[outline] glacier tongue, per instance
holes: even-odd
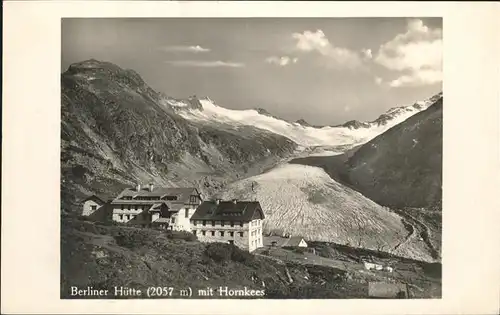
[[[335,181],[321,169],[316,167],[292,164],[283,164],[263,174],[238,181],[229,185],[219,196],[224,199],[259,200],[262,206],[266,216],[264,227],[264,232],[275,231],[279,233],[288,233],[301,236],[309,240],[333,242],[372,249],[378,249],[383,245],[385,251],[390,252],[403,243],[407,235],[407,231],[398,215],[379,205],[355,191]],[[402,256],[418,259],[427,260],[431,259],[424,247],[415,246],[409,248],[400,248],[399,251]]]

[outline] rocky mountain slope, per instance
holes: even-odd
[[[61,76],[62,101],[61,116],[61,190],[63,211],[71,211],[77,204],[80,198],[87,194],[100,192],[115,193],[126,185],[151,181],[165,185],[195,185],[207,194],[230,181],[246,174],[259,173],[259,167],[270,165],[291,154],[297,145],[285,137],[249,126],[221,129],[204,124],[198,124],[186,120],[175,113],[172,98],[167,105],[165,96],[151,89],[135,71],[122,69],[111,63],[88,60],[70,66]],[[190,107],[196,108],[201,101],[196,98],[189,98]]]
[[[442,124],[443,98],[441,94],[432,105],[425,110],[418,113],[359,147],[342,155],[317,157],[311,157],[293,160],[292,163],[302,164],[321,167],[330,175],[342,183],[348,185],[379,204],[393,208],[440,208],[442,196],[442,153],[443,129]]]

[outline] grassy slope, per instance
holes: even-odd
[[[383,276],[352,269],[348,271],[342,269],[290,261],[284,263],[278,260],[249,254],[227,244],[204,244],[194,240],[170,239],[165,232],[117,225],[109,225],[81,220],[80,218],[64,216],[62,222],[61,261],[61,298],[72,298],[69,294],[71,286],[82,288],[107,289],[111,291],[114,286],[126,286],[144,290],[150,286],[170,286],[178,289],[190,287],[194,290],[209,287],[227,286],[233,289],[247,287],[251,289],[265,289],[266,294],[265,298],[367,298],[367,281],[383,280]],[[421,269],[416,273],[412,273],[413,278],[405,277],[406,281],[410,280],[421,288],[430,289],[416,297],[435,297],[440,294],[440,276],[431,275],[421,268],[429,269],[433,265],[399,258],[394,258]],[[321,255],[327,256],[345,246],[322,243],[310,244],[317,248]],[[365,254],[365,250],[351,249],[351,254],[357,257]],[[175,290],[171,298],[179,298],[179,292]],[[392,280],[402,279],[395,273]],[[111,295],[106,298],[116,298]]]
[[[114,286],[126,286],[142,289],[152,286],[172,286],[178,288],[190,287],[194,290],[208,287],[227,286],[234,289],[246,287],[254,289],[263,289],[261,282],[265,282],[266,297],[300,297],[302,290],[308,290],[313,296],[338,297],[359,297],[367,292],[334,290],[341,282],[340,277],[344,272],[330,268],[318,272],[311,282],[300,286],[288,284],[285,266],[272,260],[245,253],[232,246],[225,244],[203,244],[196,241],[174,240],[167,238],[165,232],[119,226],[108,226],[84,221],[74,218],[64,218],[62,226],[62,270],[61,297],[69,298],[70,286],[76,286],[83,288],[90,286],[103,289],[110,289]],[[328,292],[323,292],[325,288],[314,282],[315,277],[328,279]],[[289,268],[295,274],[304,276],[304,270],[299,270],[291,264]]]

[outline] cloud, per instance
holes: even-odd
[[[403,75],[396,79],[389,82],[389,86],[394,87],[412,86],[413,87],[418,86],[422,86],[442,82],[442,71],[433,70],[429,69],[427,70],[421,70],[414,72],[409,75]]]
[[[392,71],[401,72],[399,77],[388,84],[394,87],[427,85],[442,82],[442,30],[438,28],[432,29],[424,25],[422,21],[418,19],[408,20],[406,32],[397,35],[391,40],[381,45],[374,60],[377,63]]]
[[[288,56],[283,56],[279,57],[275,56],[267,57],[265,61],[270,64],[273,64],[279,66],[286,66],[293,63],[293,64],[298,62],[298,58],[297,57],[293,58]]]
[[[204,48],[198,45],[194,45],[196,46],[172,46],[162,47],[163,52],[164,51],[171,52],[187,52],[198,53],[208,52],[212,51],[208,48]]]
[[[372,50],[370,49],[363,49],[362,52],[365,59],[372,59],[373,55],[372,54]]]
[[[209,67],[207,68],[216,67],[223,67],[238,68],[246,66],[242,63],[220,61],[213,61],[191,60],[179,60],[177,61],[166,61],[166,63],[168,63],[174,66],[181,67]]]
[[[296,41],[295,45],[295,49],[302,52],[315,52],[327,58],[331,65],[352,68],[356,68],[363,65],[363,59],[362,55],[366,56],[366,53],[354,51],[347,48],[339,47],[334,46],[326,37],[322,30],[319,29],[313,32],[308,30],[301,33],[293,33],[292,36]],[[371,56],[371,51],[367,50],[369,53]]]
[[[375,77],[375,82],[377,85],[381,85],[383,81],[381,77]]]

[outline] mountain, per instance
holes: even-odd
[[[313,125],[310,125],[307,121],[303,119],[300,119],[295,122],[303,126],[307,127],[311,127]]]
[[[207,195],[218,189],[227,181],[234,180],[242,176],[260,172],[260,167],[266,167],[293,153],[297,145],[288,138],[249,126],[222,129],[212,126],[189,121],[175,113],[175,104],[185,106],[197,111],[203,103],[209,101],[193,97],[182,102],[166,97],[150,88],[136,72],[120,68],[112,63],[88,60],[73,64],[61,76],[61,95],[62,99],[61,118],[61,181],[62,207],[64,211],[75,211],[79,198],[91,193],[115,193],[127,185],[132,185],[137,182],[154,182],[165,185],[196,185]]]
[[[432,260],[424,246],[417,244],[408,248],[400,245],[407,239],[408,231],[400,216],[379,205],[356,191],[337,182],[321,169],[316,167],[292,164],[283,164],[263,174],[240,180],[226,186],[217,196],[226,199],[234,198],[244,200],[258,200],[261,204],[266,216],[263,228],[265,233],[273,232],[284,233],[301,236],[308,240],[342,243],[353,246],[377,250],[382,249],[389,252],[396,251],[402,256],[422,260]]]
[[[443,100],[442,95],[433,99],[434,103],[426,109],[418,113],[364,144],[346,151],[342,154],[326,156],[313,156],[291,160],[289,163],[320,167],[336,181],[359,192],[376,203],[388,207],[394,212],[398,214],[409,233],[407,239],[395,251],[405,255],[409,251],[411,257],[425,248],[429,255],[435,260],[439,260],[441,255],[442,219],[441,211],[442,207],[442,139],[443,135],[442,122]]]
[[[430,105],[431,100],[416,103],[412,105],[394,108],[382,115],[374,121],[368,123],[355,121],[351,121],[339,126],[312,126],[302,119],[295,122],[290,122],[272,115],[262,108],[243,110],[232,110],[220,106],[208,98],[200,99],[201,107],[194,108],[185,102],[172,103],[167,100],[166,102],[174,108],[178,114],[187,120],[224,129],[231,128],[240,128],[244,126],[251,126],[289,138],[299,145],[307,147],[314,146],[348,145],[354,146],[368,141]]]
[[[394,208],[441,208],[442,190],[442,106],[443,98],[441,93],[430,99],[433,103],[430,107],[426,104],[420,104],[421,108],[427,108],[354,150],[341,155],[334,156],[312,157],[293,160],[292,163],[302,164],[322,167],[333,178],[353,188],[372,200],[382,205]]]
[[[362,122],[361,122],[357,120],[351,120],[339,126],[350,128],[349,129],[369,128],[371,126],[370,123]]]
[[[376,128],[380,126],[384,126],[391,127],[396,125],[404,121],[408,118],[421,111],[426,109],[433,104],[442,97],[442,91],[425,100],[416,102],[412,105],[396,107],[390,109],[381,115],[376,119],[372,121],[368,122],[361,122],[357,120],[352,120],[340,125],[334,127],[346,127],[350,129],[355,129],[366,128],[364,129]]]
[[[407,125],[408,120],[390,129],[391,124],[418,110],[423,110],[419,116],[428,111],[428,101],[420,103],[411,110],[402,107],[388,111],[392,118],[368,128],[332,127],[309,127],[279,119],[262,110],[230,110],[219,106],[207,97],[192,96],[187,99],[175,99],[152,90],[137,73],[106,62],[88,60],[70,66],[61,76],[62,99],[61,126],[61,188],[62,208],[64,212],[79,212],[81,198],[92,193],[115,194],[125,186],[152,181],[160,185],[199,187],[205,199],[218,195],[227,198],[251,199],[256,198],[262,203],[268,217],[266,230],[283,230],[315,240],[338,241],[374,249],[383,246],[388,250],[397,250],[404,256],[427,260],[425,249],[418,244],[406,245],[408,234],[407,223],[383,206],[392,205],[377,197],[386,196],[371,190],[363,163],[372,163],[370,151],[362,144],[370,138],[369,145],[377,144],[389,134],[391,139],[397,137],[401,126]],[[389,140],[386,146],[383,141],[378,145],[387,149],[379,154],[388,155],[395,148],[401,152],[395,159],[404,159],[407,147],[402,145],[399,150],[397,140]],[[325,168],[292,165],[285,163],[296,156],[310,156],[302,163]],[[374,166],[381,171],[390,169],[390,164],[384,165],[382,160],[373,160]],[[383,189],[396,189],[388,193],[392,199],[402,189],[389,186]],[[344,157],[348,154],[353,155],[349,165]],[[314,159],[321,159],[323,165],[315,165]],[[415,206],[409,201],[406,206]],[[342,163],[334,162],[344,158]],[[343,166],[334,169],[332,165]]]

